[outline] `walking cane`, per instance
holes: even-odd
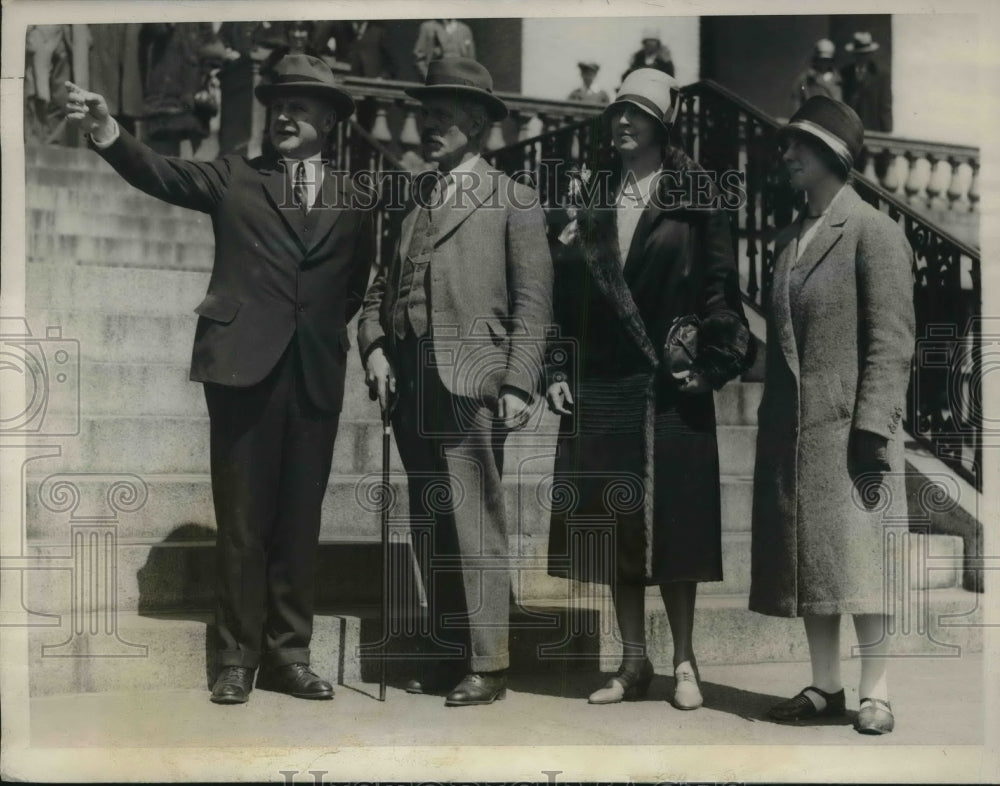
[[[386,390],[387,404],[382,411],[382,487],[383,491],[381,499],[381,538],[382,554],[381,567],[380,628],[382,637],[380,643],[380,670],[379,701],[385,701],[387,676],[386,667],[387,623],[390,619],[389,564],[390,547],[389,526],[389,509],[391,498],[389,491],[390,471],[390,458],[391,414],[396,402],[392,393]],[[417,589],[419,606],[426,612],[428,604],[422,573],[416,555],[412,547],[408,549]]]
[[[386,651],[388,632],[389,611],[388,564],[390,551],[389,536],[389,514],[390,496],[389,489],[391,417],[392,402],[391,395],[387,389],[386,394],[386,406],[381,410],[382,422],[382,484],[381,507],[381,543],[382,549],[381,562],[380,625],[381,636],[380,649],[380,670],[379,701],[385,702],[386,697],[387,660]]]

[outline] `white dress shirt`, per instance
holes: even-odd
[[[617,202],[616,212],[620,258],[620,264],[624,267],[628,253],[634,234],[643,211],[649,203],[649,193],[656,179],[662,170],[658,169],[637,181],[626,181],[619,195]]]
[[[317,195],[322,186],[324,175],[324,169],[321,153],[317,152],[316,154],[306,159],[299,159],[283,158],[285,169],[288,175],[289,190],[287,194],[292,195],[295,181],[295,172],[300,162],[305,165],[306,203],[306,212],[310,211],[315,205]]]

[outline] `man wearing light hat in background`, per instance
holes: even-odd
[[[471,58],[449,57],[430,62],[425,85],[405,91],[420,102],[424,158],[438,165],[437,174],[414,180],[414,202],[391,236],[392,256],[383,264],[368,291],[359,324],[359,345],[370,388],[385,409],[394,393],[393,429],[407,475],[411,519],[431,523],[432,543],[429,563],[422,572],[428,584],[433,643],[443,650],[429,655],[434,663],[406,686],[409,693],[448,691],[447,706],[484,705],[504,697],[509,660],[508,637],[510,589],[508,530],[502,483],[503,447],[508,433],[524,426],[542,375],[544,330],[551,322],[552,267],[543,214],[535,192],[488,165],[480,156],[493,123],[507,116],[507,107],[493,92],[493,78],[483,66]],[[430,194],[421,193],[422,182],[435,187]]]
[[[204,383],[210,426],[211,476],[217,528],[216,618],[219,672],[210,698],[218,704],[246,703],[259,665],[258,687],[309,699],[331,699],[334,688],[309,668],[317,549],[322,502],[327,486],[342,402],[349,339],[346,325],[359,308],[375,251],[371,209],[356,207],[357,195],[346,178],[333,172],[321,159],[324,142],[337,123],[350,118],[355,104],[322,60],[303,54],[289,54],[275,66],[273,82],[256,87],[256,97],[269,105],[272,154],[251,159],[236,154],[206,163],[161,156],[116,125],[103,97],[68,83],[67,119],[81,124],[99,154],[132,185],[164,201],[210,214],[215,234],[215,257],[207,297],[194,309],[200,316],[195,335],[190,378]]]
[[[568,96],[568,100],[602,105],[606,105],[610,101],[607,92],[601,89],[594,89],[593,84],[599,69],[599,64],[594,61],[579,61],[578,66],[583,84],[572,91]]]
[[[632,56],[629,67],[622,75],[623,80],[634,71],[640,68],[652,68],[672,76],[676,75],[671,53],[668,47],[662,43],[659,31],[654,27],[648,27],[643,29],[642,38],[642,48]]]
[[[793,113],[810,98],[816,95],[824,95],[835,100],[841,100],[842,95],[841,78],[834,66],[834,59],[836,51],[835,44],[828,39],[821,39],[815,43],[811,66],[797,78],[793,91],[793,101],[791,109]]]
[[[889,75],[881,70],[872,55],[880,48],[878,43],[873,40],[871,33],[864,31],[854,33],[851,41],[844,46],[845,51],[854,54],[854,61],[841,70],[843,89],[843,101],[857,113],[866,131],[875,131],[888,133],[892,131],[892,96]]]

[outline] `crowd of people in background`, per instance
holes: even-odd
[[[859,31],[842,47],[851,59],[839,68],[836,64],[836,44],[827,38],[816,41],[810,67],[797,77],[794,85],[791,110],[794,114],[810,97],[822,95],[845,103],[856,111],[867,131],[892,132],[892,97],[889,77],[873,59],[880,46],[867,31]]]
[[[401,63],[399,48],[390,45],[385,24],[377,20],[331,21],[37,25],[29,28],[26,45],[25,137],[33,141],[75,144],[74,132],[63,120],[67,79],[107,96],[115,120],[134,133],[137,119],[142,121],[142,138],[160,153],[177,155],[186,140],[194,152],[209,134],[211,120],[219,114],[219,154],[245,151],[249,142],[255,71],[263,82],[273,77],[274,67],[287,53],[302,53],[322,58],[337,74],[397,80],[412,66],[422,79],[431,60],[449,56],[476,57],[475,41],[470,27],[457,19],[433,19],[422,22],[412,52],[412,64]]]
[[[385,24],[377,20],[335,21],[41,25],[29,28],[26,48],[25,137],[36,141],[76,144],[61,116],[67,78],[107,96],[114,118],[133,133],[141,119],[143,139],[159,152],[177,156],[187,141],[193,153],[210,133],[211,120],[218,114],[219,154],[246,152],[251,137],[255,72],[265,81],[273,77],[274,65],[287,53],[302,53],[322,58],[338,74],[395,80],[411,69],[401,61],[398,47],[391,46]],[[795,79],[790,114],[811,97],[821,95],[845,102],[857,112],[868,131],[892,131],[892,102],[889,78],[872,57],[880,47],[869,32],[859,31],[842,47],[850,60],[838,66],[836,44],[827,38],[816,41],[810,66]],[[456,19],[430,19],[421,23],[412,51],[412,66],[423,79],[430,61],[451,55],[476,59],[476,47],[471,27]],[[639,68],[652,68],[674,77],[673,56],[656,28],[643,29],[640,49],[632,54],[621,80]],[[579,61],[580,84],[566,99],[606,106],[617,92],[598,84],[599,63],[593,60]]]

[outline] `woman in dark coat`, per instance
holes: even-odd
[[[550,351],[548,406],[562,417],[553,485],[549,556],[551,574],[610,584],[623,643],[623,661],[617,675],[590,697],[591,703],[611,703],[644,695],[654,672],[645,652],[645,586],[659,584],[674,637],[675,707],[692,710],[702,704],[691,638],[697,582],[722,579],[719,467],[712,391],[744,369],[751,343],[740,295],[729,221],[710,193],[697,191],[699,165],[666,141],[677,87],[672,77],[654,69],[639,69],[626,78],[616,101],[605,111],[620,166],[603,202],[599,190],[609,179],[596,177],[597,204],[582,210],[561,237],[564,247],[556,259],[555,310],[562,338],[576,342],[576,352]],[[673,320],[693,316],[699,317],[697,362],[686,370],[672,373],[662,354]]]
[[[885,563],[895,551],[890,535],[907,521],[901,422],[914,346],[912,252],[899,224],[863,201],[848,183],[849,173],[863,142],[863,124],[851,107],[824,96],[810,98],[782,131],[783,157],[792,187],[807,194],[807,210],[776,239],[776,261],[770,294],[764,395],[759,410],[753,513],[751,609],[767,615],[803,618],[812,660],[812,685],[771,709],[770,717],[784,722],[845,713],[845,696],[840,676],[839,615],[852,614],[862,654],[858,731],[877,734],[891,731],[893,722],[886,681],[886,619],[892,610]]]

